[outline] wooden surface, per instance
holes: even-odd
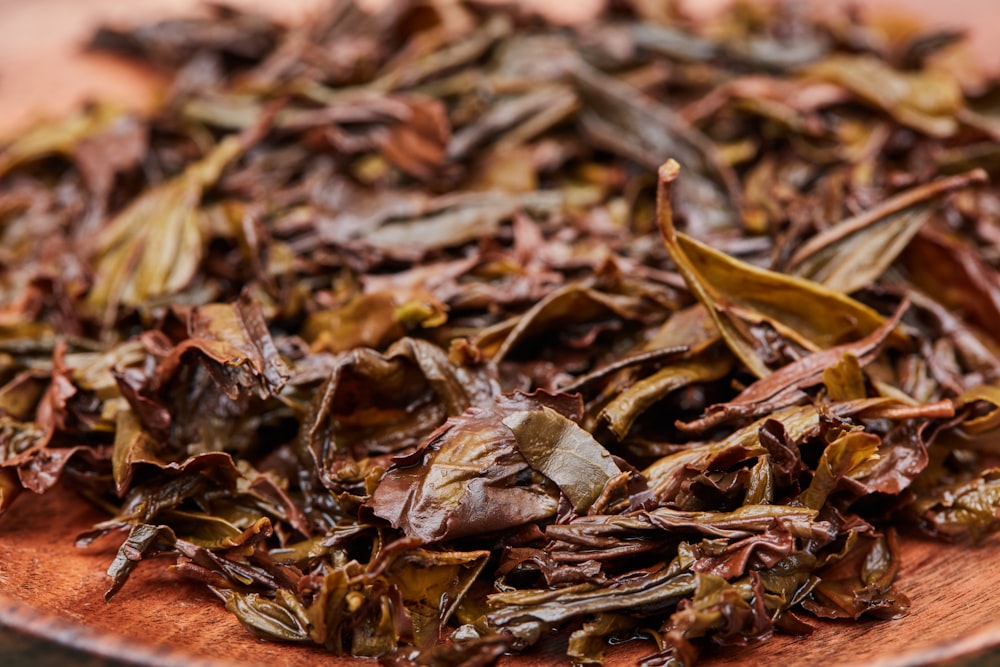
[[[164,560],[144,560],[123,590],[108,604],[102,600],[109,580],[103,575],[117,548],[114,538],[84,550],[73,547],[73,537],[103,517],[71,492],[58,488],[41,498],[22,496],[0,522],[0,624],[100,656],[130,660],[143,665],[170,667],[216,667],[280,665],[284,667],[374,665],[372,660],[335,658],[315,647],[262,642],[249,635],[207,590],[174,577]],[[811,667],[817,664],[898,666],[940,664],[973,657],[977,664],[1000,664],[995,649],[1000,643],[1000,535],[975,548],[943,544],[905,536],[901,588],[913,601],[912,613],[901,620],[827,624],[807,638],[780,636],[752,647],[710,651],[703,656],[703,667],[757,665],[780,660],[782,667]],[[631,664],[650,651],[649,646],[636,643],[619,646],[609,653],[609,664]],[[549,654],[506,660],[509,667],[567,664],[556,645]],[[10,667],[17,656],[0,650],[0,664]]]
[[[41,638],[12,629],[0,625],[0,663],[7,667],[122,667],[133,664],[105,658],[63,645],[55,644],[49,640]]]
[[[330,663],[328,654],[318,648],[261,642],[246,632],[207,590],[179,579],[166,570],[166,560],[148,560],[140,564],[127,586],[107,604],[102,598],[110,580],[103,574],[118,550],[113,537],[84,550],[73,547],[74,536],[105,517],[69,491],[59,488],[41,497],[20,497],[9,513],[0,519],[0,624],[68,644],[105,657],[126,658],[145,665],[169,666],[280,665],[291,667]],[[336,665],[372,665],[370,660],[338,660]]]
[[[282,666],[375,664],[364,660],[336,659],[315,648],[264,643],[253,638],[203,589],[175,579],[163,561],[144,562],[125,589],[110,604],[102,601],[108,583],[103,573],[115,553],[113,541],[85,550],[73,548],[73,537],[102,517],[67,491],[61,490],[42,498],[22,497],[9,514],[0,518],[0,626],[0,666],[35,665],[92,666],[94,657],[104,667],[115,657],[144,665]],[[779,661],[783,667],[822,664],[853,665],[1000,664],[1000,593],[1000,538],[976,549],[941,545],[909,538],[905,540],[901,588],[913,599],[913,614],[899,621],[828,625],[809,638],[778,637],[760,646],[708,653],[701,665],[753,665]],[[80,45],[100,21],[128,22],[153,15],[179,14],[195,6],[198,0],[34,0],[0,0],[0,136],[9,135],[43,117],[62,114],[88,99],[109,97],[133,108],[149,108],[163,79],[154,73],[102,56],[79,54]],[[982,60],[996,67],[1000,62],[1000,4],[994,0],[951,0],[947,4],[920,0],[892,0],[865,5],[903,5],[942,26],[972,26],[973,45]],[[618,647],[609,654],[610,664],[630,664],[649,649],[634,644]],[[287,19],[296,21],[318,4],[319,0],[291,0],[280,4]],[[522,667],[565,663],[555,655],[509,661]],[[260,0],[240,0],[239,4],[266,5]],[[59,644],[78,647],[82,653],[60,648]],[[29,638],[30,634],[46,638],[42,643]]]

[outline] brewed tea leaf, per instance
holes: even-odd
[[[577,513],[585,513],[601,493],[608,482],[621,472],[610,455],[590,434],[556,411],[544,406],[539,410],[518,411],[505,417],[502,421],[513,432],[519,450],[532,468],[556,484],[570,502]]]

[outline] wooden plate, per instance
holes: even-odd
[[[118,546],[113,539],[83,550],[73,546],[74,537],[104,516],[71,491],[58,487],[42,497],[22,496],[0,521],[0,624],[99,656],[159,667],[280,665],[284,667],[372,665],[372,660],[333,657],[316,647],[263,642],[253,637],[202,587],[180,579],[167,570],[170,560],[154,559],[142,562],[120,593],[108,604],[102,599],[109,582],[104,573]],[[965,658],[1000,660],[1000,596],[995,592],[1000,576],[1000,534],[978,547],[947,545],[910,536],[902,539],[903,561],[899,587],[912,599],[912,614],[900,620],[826,624],[806,639],[783,636],[749,647],[718,649],[708,652],[700,664],[706,667],[766,664],[778,660],[783,667],[805,667],[819,664],[900,666],[940,664]],[[546,654],[507,659],[509,666],[536,667],[566,663],[557,644]],[[635,643],[617,646],[609,654],[609,664],[630,664],[651,651],[650,645]],[[15,659],[0,647],[0,665]]]
[[[116,660],[148,666],[243,666],[372,665],[374,661],[334,657],[315,647],[266,643],[255,639],[203,588],[178,579],[167,570],[167,560],[143,562],[121,593],[108,604],[102,600],[108,581],[104,574],[117,546],[111,541],[85,550],[73,547],[73,537],[104,517],[67,489],[57,488],[39,499],[25,494],[0,521],[0,625],[43,639],[43,643],[10,640],[17,635],[0,633],[0,666],[38,665],[45,651],[52,659],[44,664],[65,667],[96,663],[80,656],[98,656],[97,665]],[[783,667],[823,664],[862,665],[1000,664],[1000,538],[996,537],[977,548],[947,545],[904,536],[900,587],[913,601],[912,614],[896,622],[828,623],[808,638],[777,637],[763,644],[735,649],[714,649],[703,656],[702,665],[751,665],[779,661]],[[132,108],[148,107],[162,78],[110,58],[78,55],[79,43],[104,19],[132,20],[187,11],[200,0],[89,0],[37,0],[31,3],[0,0],[0,137],[31,124],[39,115],[59,115],[91,97],[110,97]],[[995,0],[953,0],[944,4],[917,0],[873,0],[865,5],[899,5],[949,26],[970,25],[976,53],[995,69],[1000,61],[1000,7]],[[557,645],[548,654],[506,659],[505,664],[529,667],[566,663]],[[610,650],[608,664],[632,664],[651,648],[628,643]],[[318,0],[290,0],[280,5],[291,17],[319,4]],[[60,646],[74,647],[83,653],[62,655]],[[240,0],[240,4],[265,6],[264,1]]]

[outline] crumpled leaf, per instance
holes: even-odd
[[[760,428],[772,421],[780,423],[793,443],[799,441],[819,423],[819,414],[814,406],[804,406],[784,409],[741,428],[721,440],[701,443],[662,457],[642,472],[649,481],[651,490],[663,501],[671,500],[679,491],[682,483],[689,474],[689,466],[701,469],[714,457],[730,452],[727,456],[728,461],[755,457],[767,451],[761,443]]]
[[[603,613],[597,615],[594,620],[585,622],[580,629],[571,634],[566,652],[567,657],[571,659],[575,665],[599,665],[604,664],[604,653],[608,637],[617,632],[626,631],[632,627],[634,621],[626,616],[613,613]]]
[[[958,542],[978,542],[1000,523],[1000,473],[995,469],[988,469],[974,479],[923,490],[907,509],[916,524],[925,532],[936,537]]]
[[[161,377],[171,377],[182,364],[182,358],[191,351],[197,351],[209,362],[207,367],[220,388],[230,398],[235,400],[246,392],[253,391],[262,398],[277,393],[283,387],[291,372],[274,342],[259,304],[244,294],[237,303],[229,304],[206,304],[193,309],[187,317],[188,338],[180,342],[159,365],[158,372]]]
[[[823,506],[829,494],[833,492],[841,478],[857,474],[876,456],[881,440],[878,436],[860,431],[854,431],[845,434],[829,444],[823,452],[810,485],[798,499],[804,506],[817,509]]]
[[[42,492],[58,479],[60,473],[67,460],[64,456],[46,456],[46,443],[48,439],[47,434],[33,422],[22,422],[3,415],[0,419],[0,470],[3,474],[6,501],[10,503],[22,488],[28,488],[37,492]],[[0,508],[5,507],[5,503],[0,504]],[[64,454],[71,454],[73,450]]]
[[[769,636],[772,631],[772,621],[766,613],[761,613],[765,604],[760,589],[759,580],[742,580],[731,583],[720,577],[709,574],[699,573],[697,579],[697,587],[693,597],[681,603],[663,627],[666,649],[646,660],[650,662],[660,659],[670,658],[682,665],[694,664],[698,652],[690,641],[714,631],[713,636],[718,643],[725,645],[740,645]]]
[[[693,548],[697,557],[693,566],[696,572],[711,574],[732,581],[744,576],[779,566],[782,562],[801,553],[801,544],[807,544],[812,549],[833,539],[833,529],[825,522],[816,522],[809,532],[805,532],[792,523],[779,520],[774,522],[761,533],[733,541],[706,539]]]
[[[225,600],[225,607],[238,618],[242,624],[256,636],[267,639],[290,642],[302,642],[310,640],[308,615],[304,606],[290,593],[282,588],[275,592],[274,601],[254,593],[243,593],[232,590],[220,590],[216,592]]]
[[[465,552],[447,551],[443,552],[424,549],[412,549],[396,559],[390,568],[388,575],[393,584],[398,587],[404,604],[412,620],[415,646],[422,648],[428,647],[440,640],[441,630],[459,606],[470,587],[477,578],[489,559],[490,551],[475,551]]]
[[[471,406],[491,406],[498,389],[489,369],[478,366],[451,363],[444,351],[423,340],[404,338],[396,342],[383,354],[367,348],[356,348],[335,358],[326,370],[328,377],[315,396],[299,437],[301,446],[315,461],[322,476],[327,477],[335,460],[346,453],[356,459],[398,452],[417,445],[449,418],[460,415]]]
[[[548,518],[555,513],[559,494],[557,487],[529,465],[519,450],[517,437],[503,420],[512,414],[549,407],[573,415],[574,400],[537,394],[500,397],[493,408],[472,407],[461,415],[450,419],[413,453],[397,460],[387,472],[372,495],[369,505],[376,515],[387,520],[406,534],[431,542],[466,536],[487,534]]]
[[[856,474],[844,479],[844,486],[848,486],[848,497],[858,497],[873,493],[896,495],[913,486],[926,471],[930,459],[927,440],[931,425],[927,422],[913,421],[900,421],[884,434],[877,455],[871,458],[866,466]]]
[[[894,533],[882,534],[869,530],[856,530],[849,533],[844,550],[830,558],[830,562],[816,572],[821,581],[811,590],[809,598],[803,601],[802,607],[823,618],[858,618],[865,613],[880,618],[899,618],[908,612],[911,601],[893,585],[900,564],[897,541]]]

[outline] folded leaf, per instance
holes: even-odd
[[[556,484],[572,504],[577,513],[585,513],[601,493],[608,482],[621,472],[612,459],[611,455],[587,432],[559,413],[543,406],[540,410],[519,411],[505,417],[502,421],[514,434],[520,452],[534,469]]]
[[[965,174],[946,178],[913,188],[884,201],[874,208],[835,225],[808,240],[800,246],[790,260],[789,269],[791,273],[817,282],[831,289],[848,294],[869,285],[879,278],[898,256],[932,213],[934,200],[947,194],[986,181],[986,174],[980,169]]]
[[[679,174],[679,165],[671,159],[660,168],[657,207],[657,218],[662,238],[670,255],[691,291],[708,310],[733,353],[759,378],[769,375],[771,370],[750,333],[753,326],[766,322],[782,335],[811,351],[828,348],[871,333],[883,324],[883,318],[870,308],[838,292],[809,281],[755,267],[725,255],[677,231],[672,222],[670,187]],[[893,339],[899,343],[902,337],[894,334]]]
[[[872,461],[882,440],[876,435],[859,431],[855,431],[846,434],[831,443],[824,449],[812,480],[809,486],[798,499],[804,506],[817,509],[823,506],[827,498],[836,488],[841,479],[856,474]]]
[[[556,512],[559,488],[531,466],[519,450],[519,440],[505,420],[513,414],[544,410],[547,399],[540,393],[537,397],[522,395],[500,399],[493,409],[471,408],[461,415],[450,419],[411,455],[398,459],[381,480],[369,503],[376,515],[388,520],[407,535],[431,542],[466,536],[487,534],[547,518]],[[583,503],[589,495],[590,488],[584,487],[577,492],[570,482],[576,481],[557,469],[548,469]],[[539,465],[549,467],[542,450],[548,442],[529,443],[529,448]],[[593,468],[597,462],[575,461],[588,474],[604,475],[604,467]],[[513,423],[525,430],[523,416]],[[542,424],[554,419],[541,416]],[[593,444],[588,450],[597,451]]]

